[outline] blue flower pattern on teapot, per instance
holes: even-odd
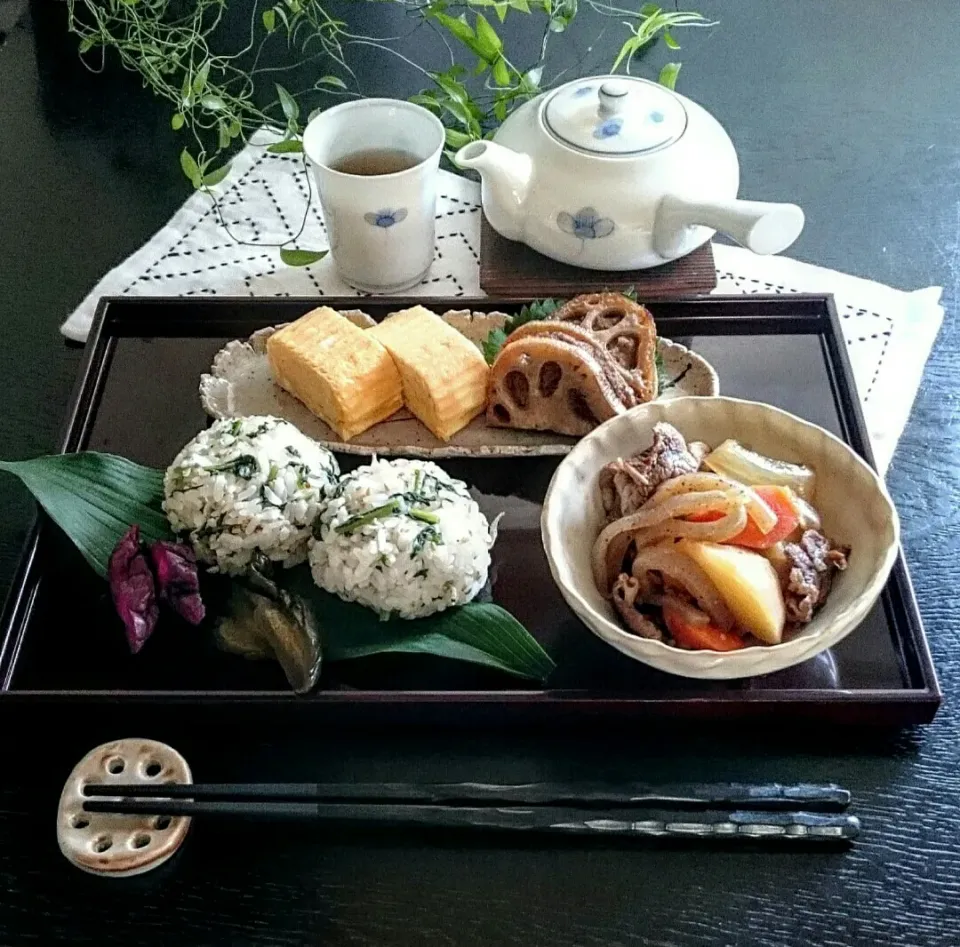
[[[623,118],[619,117],[608,118],[601,122],[594,128],[593,137],[600,140],[615,137],[619,134],[623,126]]]
[[[369,212],[364,215],[364,218],[367,223],[380,228],[386,229],[392,227],[406,219],[408,212],[406,208],[399,208],[394,210],[390,209],[384,209],[373,212]]]
[[[581,240],[596,239],[608,236],[615,230],[615,224],[613,220],[602,216],[592,207],[582,207],[574,214],[560,212],[557,217],[557,224],[560,230],[576,237]]]

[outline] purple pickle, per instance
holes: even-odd
[[[146,557],[140,548],[140,531],[138,526],[132,526],[120,540],[111,555],[108,566],[108,580],[115,608],[125,626],[127,639],[132,653],[137,654],[155,629],[159,613],[153,575]]]
[[[195,554],[188,545],[159,540],[150,545],[149,550],[157,581],[160,599],[167,604],[185,620],[193,625],[197,625],[205,618],[205,608],[201,599],[199,589],[199,578]]]

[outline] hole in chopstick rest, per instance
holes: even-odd
[[[112,775],[118,775],[124,772],[125,766],[125,761],[120,757],[113,757],[106,762],[106,770]]]
[[[132,838],[131,843],[132,847],[139,849],[144,848],[150,844],[151,838],[147,833],[138,833]]]
[[[143,766],[143,772],[146,777],[151,778],[157,777],[162,772],[162,767],[160,763],[152,759]]]
[[[157,817],[154,823],[154,828],[159,831],[163,831],[169,827],[172,821],[170,816],[164,816],[166,815]]]
[[[90,823],[89,818],[83,814],[77,814],[72,817],[71,822],[71,826],[76,829],[84,829],[88,827]]]
[[[107,851],[112,847],[113,843],[112,837],[108,835],[104,835],[97,838],[93,843],[93,850],[97,853],[103,853]]]

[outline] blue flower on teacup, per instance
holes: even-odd
[[[600,216],[593,207],[582,207],[574,215],[563,211],[557,215],[557,225],[561,231],[575,236],[582,240],[602,238],[610,235],[615,230],[615,225],[612,219]]]
[[[406,208],[399,208],[394,210],[388,209],[384,209],[373,212],[369,212],[364,215],[365,222],[383,229],[389,228],[406,219],[408,212]]]
[[[581,98],[587,95],[592,92],[594,87],[591,84],[586,86],[582,86],[576,89],[573,93],[573,97],[577,98]]]
[[[623,127],[623,119],[620,117],[612,117],[604,120],[595,127],[593,133],[593,137],[601,140],[617,136]]]
[[[663,113],[659,111],[652,111],[649,116],[651,122],[658,124],[663,122],[665,118]]]

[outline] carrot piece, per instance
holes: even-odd
[[[749,519],[745,527],[740,533],[726,541],[727,544],[736,545],[752,549],[768,549],[784,539],[794,531],[799,523],[799,515],[792,501],[792,493],[789,488],[780,486],[760,486],[752,488],[777,516],[777,522],[768,533],[761,533],[753,520]],[[704,513],[692,514],[686,519],[696,522],[710,522],[721,518],[723,514],[716,511],[709,511]]]
[[[745,648],[745,643],[740,636],[732,632],[725,631],[711,624],[707,615],[694,607],[678,602],[667,601],[663,604],[663,620],[678,645],[694,650],[710,650],[724,652]]]

